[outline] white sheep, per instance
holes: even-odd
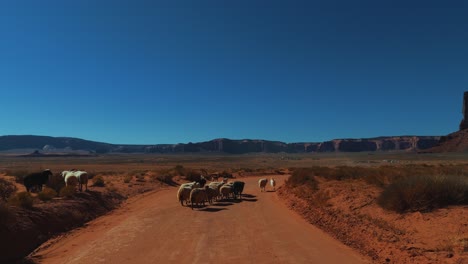
[[[271,178],[270,180],[270,184],[274,191],[275,191],[276,182],[275,182],[274,178]]]
[[[183,187],[181,186],[178,191],[177,194],[177,198],[180,202],[183,207],[183,201],[185,201],[187,206],[190,198],[190,195],[192,188],[187,187]]]
[[[265,189],[268,182],[268,179],[267,178],[264,178],[260,179],[258,183],[259,183],[259,188],[260,186],[261,192],[263,192],[267,190]]]

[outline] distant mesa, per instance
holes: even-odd
[[[383,137],[360,139],[338,139],[322,142],[312,142],[286,143],[278,141],[258,140],[244,139],[236,140],[221,138],[203,142],[182,144],[128,145],[121,145],[90,141],[76,138],[36,136],[30,135],[25,136],[19,135],[13,135],[9,136],[0,136],[0,153],[21,153],[17,151],[25,150],[22,153],[27,153],[27,157],[42,156],[92,156],[97,154],[112,153],[219,153],[236,154],[259,153],[278,153],[282,152],[289,153],[344,152],[402,151],[413,152],[425,150],[436,146],[439,142],[440,136],[405,136]],[[38,151],[31,153],[32,150],[40,150],[44,153]]]

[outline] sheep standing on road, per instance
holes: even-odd
[[[275,191],[276,182],[275,182],[274,178],[271,178],[270,180],[270,184],[274,191]]]
[[[266,186],[268,182],[268,179],[264,178],[263,178],[261,179],[260,179],[258,183],[259,183],[259,188],[260,186],[261,192],[267,191],[266,190]]]
[[[188,187],[185,187],[181,186],[178,191],[177,196],[178,201],[180,202],[183,207],[183,203],[185,200],[185,202],[188,207],[189,198],[190,200],[190,195],[192,188]]]
[[[233,193],[236,200],[238,195],[240,200],[242,198],[242,194],[244,187],[245,183],[241,181],[234,181],[232,187],[233,185]]]
[[[202,204],[205,206],[205,201],[207,201],[207,194],[205,189],[210,187],[206,186],[204,187],[206,188],[195,188],[191,190],[190,195],[191,208],[193,209],[194,204],[196,204],[198,206]]]
[[[226,199],[230,197],[233,192],[233,190],[232,185],[226,184],[222,186],[221,186],[220,190],[220,194],[222,199],[226,198]]]
[[[207,197],[207,201],[208,199],[209,204],[212,204],[214,199],[219,195],[219,192],[217,188],[218,187],[207,185],[206,191]]]

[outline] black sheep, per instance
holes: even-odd
[[[49,179],[50,176],[52,176],[52,172],[51,171],[47,169],[42,172],[27,174],[23,179],[23,183],[26,188],[28,192],[35,186],[37,186],[39,191],[42,191],[42,185],[47,183]]]
[[[242,194],[244,187],[245,183],[241,181],[234,181],[233,184],[233,190],[234,196],[236,199],[238,194],[239,196],[240,200],[242,198]]]

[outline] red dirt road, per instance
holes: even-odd
[[[53,242],[46,242],[32,257],[42,263],[213,263],[369,263],[366,259],[305,221],[285,206],[274,192],[261,193],[257,183],[259,177],[243,178],[246,183],[243,202],[222,201],[203,208],[193,210],[181,206],[176,199],[176,188],[146,194],[130,201],[121,208],[90,223],[85,227],[77,230]],[[281,184],[286,176],[275,176],[277,183]]]

